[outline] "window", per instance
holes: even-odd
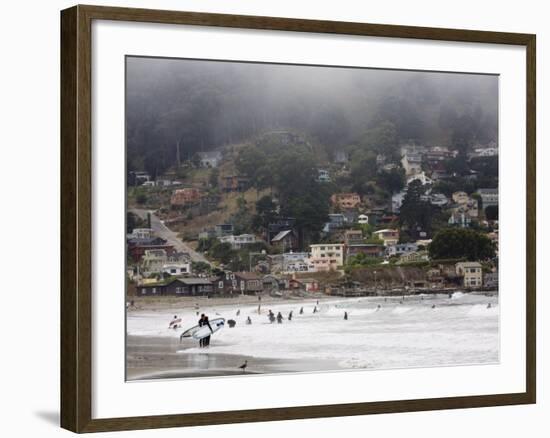
[[[151,290],[152,293],[155,294],[156,294],[156,287],[153,287]]]
[[[219,281],[218,286],[219,289],[223,289],[224,284],[223,281]]]
[[[170,271],[171,274],[173,274],[177,273],[177,269],[173,268],[171,268]]]

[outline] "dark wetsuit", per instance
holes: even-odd
[[[213,332],[212,328],[210,325],[208,317],[205,317],[202,322],[202,326],[208,326],[211,332]],[[209,335],[201,340],[204,342],[202,346],[205,347],[209,346],[210,342],[210,339],[211,335]]]

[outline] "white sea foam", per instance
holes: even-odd
[[[294,359],[319,359],[336,360],[344,368],[367,368],[421,366],[497,362],[498,358],[498,298],[464,293],[459,300],[444,295],[425,297],[408,297],[400,304],[401,298],[367,298],[350,300],[340,299],[318,305],[314,302],[270,303],[262,306],[262,314],[257,314],[257,305],[203,306],[199,312],[208,314],[211,319],[217,316],[236,320],[235,328],[226,327],[212,336],[209,353],[233,354],[267,358]],[[136,311],[128,312],[127,329],[129,335],[152,337],[160,336],[178,338],[182,331],[197,324],[196,309],[191,307],[154,312]],[[205,353],[189,338],[180,345],[177,352],[191,354]],[[276,315],[280,311],[284,318],[283,323],[269,323],[267,313],[270,308]],[[183,319],[182,329],[169,329],[168,325],[174,314]],[[292,322],[287,320],[290,310],[293,314]],[[252,324],[246,325],[247,316],[251,318]],[[348,312],[348,320],[344,320],[344,312]],[[298,313],[303,306],[303,314]]]

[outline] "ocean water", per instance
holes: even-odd
[[[200,311],[211,318],[222,317],[238,322],[234,328],[226,327],[212,336],[209,353],[250,356],[260,358],[317,360],[322,359],[334,361],[342,369],[365,368],[373,369],[499,363],[499,308],[498,297],[456,292],[450,298],[446,295],[369,298],[323,300],[317,306],[315,300],[279,304],[273,303],[262,305],[262,314],[257,314],[257,306],[239,306],[235,304],[219,306],[202,305]],[[127,333],[134,336],[179,338],[180,333],[197,323],[196,310],[192,305],[182,309],[166,311],[134,311],[128,313]],[[183,354],[205,353],[188,339],[176,351]],[[267,316],[269,308],[275,313],[281,312],[285,319],[282,324],[270,323]],[[183,319],[183,329],[168,329],[168,325],[174,314]],[[248,316],[253,320],[251,325],[244,324]],[[286,319],[291,310],[293,314],[292,322]],[[344,312],[348,312],[348,319],[344,321]],[[298,314],[303,306],[303,315]]]

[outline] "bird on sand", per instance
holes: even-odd
[[[245,360],[245,362],[240,366],[238,367],[243,370],[243,372],[244,374],[247,367],[247,360]]]

